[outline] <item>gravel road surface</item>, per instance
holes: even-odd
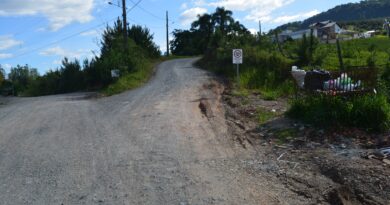
[[[244,169],[242,161],[248,158],[249,152],[230,140],[224,117],[223,107],[219,103],[219,87],[207,86],[213,78],[206,72],[192,66],[195,59],[182,59],[164,62],[158,66],[156,74],[149,83],[141,88],[118,95],[99,99],[88,98],[89,93],[81,93],[32,98],[0,98],[0,204],[186,204],[290,204],[285,200],[291,196],[289,192],[274,193],[267,191],[267,187],[279,186]],[[206,101],[213,115],[206,117],[199,107],[200,101]]]

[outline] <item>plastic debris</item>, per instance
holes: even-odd
[[[293,77],[296,81],[298,85],[300,88],[304,88],[304,80],[306,75],[306,71],[300,69],[299,70],[297,66],[292,66],[292,70],[291,72]]]
[[[380,154],[381,153],[385,156],[390,157],[390,147],[386,147],[388,148],[383,148],[380,150]]]

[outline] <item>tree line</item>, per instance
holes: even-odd
[[[226,10],[223,8],[217,8],[215,12],[211,14],[207,14],[199,15],[196,21],[192,22],[190,30],[174,30],[173,33],[174,39],[171,43],[171,49],[173,54],[178,55],[199,55],[204,54],[207,50],[211,50],[233,41],[236,39],[252,39],[252,36],[248,29],[238,21],[234,20],[232,11]]]
[[[0,89],[2,93],[7,95],[12,94],[12,95],[35,96],[65,93],[83,90],[95,90],[103,88],[113,83],[115,79],[111,75],[111,69],[119,70],[121,75],[126,75],[127,73],[134,72],[141,68],[140,64],[159,57],[161,53],[158,46],[153,41],[153,36],[149,29],[135,25],[128,27],[128,39],[127,52],[124,52],[123,35],[123,22],[118,19],[111,28],[108,24],[102,35],[102,39],[100,43],[100,54],[96,54],[91,60],[85,59],[81,63],[79,59],[69,59],[66,57],[62,60],[62,64],[59,68],[49,71],[42,75],[39,74],[36,68],[33,68],[28,65],[12,67],[6,80],[4,69],[0,69]]]

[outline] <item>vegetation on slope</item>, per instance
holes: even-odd
[[[123,28],[121,20],[117,20],[113,27],[107,27],[103,34],[101,44],[100,55],[96,55],[92,60],[84,60],[82,65],[78,59],[70,60],[64,57],[61,67],[55,70],[51,70],[41,76],[36,69],[27,65],[12,67],[9,76],[9,80],[7,84],[6,89],[12,88],[15,95],[30,96],[34,96],[55,94],[72,92],[84,90],[99,90],[108,87],[117,81],[111,75],[111,70],[119,70],[121,77],[118,82],[125,82],[129,84],[126,88],[131,88],[146,80],[152,71],[150,67],[160,56],[160,51],[153,41],[153,36],[148,29],[140,26],[133,26],[128,29],[128,37],[127,52],[124,52],[123,37]],[[122,89],[113,89],[117,92]]]
[[[302,21],[285,24],[278,27],[274,30],[284,30],[288,29],[293,30],[305,29],[309,27],[309,25],[317,22],[329,20],[335,21],[339,23],[344,27],[353,26],[357,30],[377,30],[382,28],[384,18],[390,17],[390,0],[366,0],[356,3],[350,3],[337,6],[327,11],[314,16]]]
[[[199,17],[190,30],[176,31],[173,46],[173,52],[177,54],[205,54],[199,62],[200,66],[225,77],[236,85],[237,93],[245,94],[249,90],[255,90],[261,93],[264,99],[273,100],[281,96],[291,96],[295,88],[290,77],[291,65],[297,65],[302,68],[311,69],[317,67],[330,70],[339,68],[336,44],[322,44],[315,38],[309,36],[297,41],[289,41],[280,45],[272,41],[271,36],[253,35],[246,31],[246,27],[235,27],[231,12],[219,7],[214,14],[206,14]],[[291,110],[288,112],[290,116],[318,126],[333,126],[337,125],[358,127],[371,131],[383,131],[389,129],[390,119],[390,107],[386,95],[390,89],[390,79],[389,52],[390,40],[384,36],[370,39],[359,39],[351,41],[341,42],[342,54],[345,66],[380,66],[382,74],[382,86],[378,90],[380,94],[369,96],[359,96],[348,99],[326,96],[311,96],[293,101]],[[232,52],[233,48],[242,48],[244,52],[244,64],[240,66],[240,77],[239,86],[237,86],[235,68],[232,64]],[[198,42],[204,42],[203,46],[199,47]]]

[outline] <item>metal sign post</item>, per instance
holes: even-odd
[[[240,85],[240,80],[239,69],[239,65],[242,64],[243,64],[243,50],[241,49],[233,49],[233,64],[236,64],[237,81],[238,85]]]

